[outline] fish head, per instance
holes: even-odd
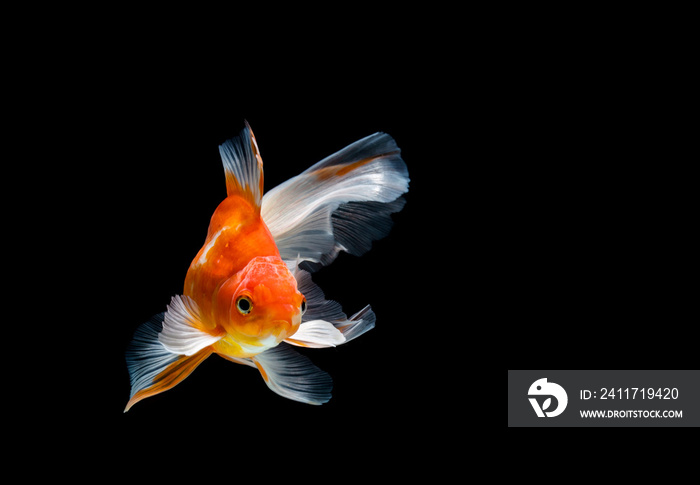
[[[225,311],[221,322],[227,333],[240,343],[247,345],[260,345],[270,347],[293,335],[299,328],[306,303],[304,296],[298,291],[297,282],[285,263],[278,257],[257,257],[250,261],[246,267],[231,278],[221,287],[217,296],[217,307]]]

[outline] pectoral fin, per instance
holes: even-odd
[[[341,332],[330,323],[322,320],[314,320],[302,323],[296,333],[290,338],[284,340],[290,344],[304,347],[317,348],[334,347],[345,342],[345,338]]]
[[[192,355],[204,348],[213,344],[221,339],[223,335],[211,335],[203,330],[207,327],[203,322],[203,318],[196,302],[187,296],[175,295],[172,299],[167,311],[164,315],[163,328],[158,337],[158,341],[169,351],[174,354]]]

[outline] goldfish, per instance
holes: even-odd
[[[328,348],[348,343],[375,327],[376,317],[369,304],[348,318],[338,302],[325,299],[324,292],[312,281],[311,274],[334,261],[342,251],[359,257],[370,249],[372,242],[387,235],[393,223],[390,215],[403,209],[410,180],[406,164],[394,139],[386,133],[378,132],[357,141],[318,162],[300,174],[263,194],[263,163],[258,144],[247,120],[242,132],[218,146],[224,170],[227,195],[213,213],[204,243],[188,268],[182,294],[173,296],[166,309],[137,328],[125,354],[132,390],[124,413],[139,401],[171,389],[191,374],[199,364],[214,354],[234,363],[255,368],[272,391],[290,400],[317,405],[328,402],[331,398],[332,378],[293,347]]]

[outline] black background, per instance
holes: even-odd
[[[408,442],[425,432],[461,431],[466,421],[462,410],[477,379],[489,384],[489,368],[688,368],[697,361],[687,303],[691,299],[694,262],[689,190],[679,147],[689,128],[673,123],[674,91],[655,79],[644,58],[575,40],[561,45],[530,31],[523,37],[485,43],[439,38],[400,51],[391,43],[373,57],[334,53],[330,68],[317,69],[313,58],[288,55],[285,64],[259,56],[248,65],[224,58],[198,65],[153,49],[90,73],[78,83],[80,103],[58,91],[59,109],[48,108],[69,135],[65,155],[77,161],[60,166],[61,176],[70,179],[59,230],[75,242],[56,262],[58,272],[77,275],[80,285],[56,285],[56,292],[67,295],[80,328],[69,333],[64,355],[72,364],[60,366],[58,398],[78,421],[93,423],[97,437],[138,437],[145,449],[165,444],[169,438],[219,435],[235,440],[284,432],[297,439],[370,438],[375,452],[386,442]],[[123,353],[135,329],[180,293],[189,263],[203,243],[210,216],[226,192],[217,146],[242,128],[246,118],[254,129],[265,165],[265,185],[268,190],[342,147],[377,130],[394,136],[412,177],[406,205],[389,236],[361,258],[344,255],[313,277],[329,298],[338,300],[349,315],[369,302],[377,314],[377,327],[363,337],[337,349],[308,350],[305,354],[334,378],[333,399],[317,408],[286,400],[269,391],[256,371],[212,356],[176,388],[139,403],[122,415],[130,391]],[[68,369],[81,369],[78,380]],[[57,125],[49,122],[37,134]]]
[[[439,429],[429,409],[448,389],[441,389],[431,368],[443,373],[440,353],[452,351],[468,326],[462,315],[458,324],[452,322],[445,287],[451,286],[461,294],[468,274],[461,247],[472,236],[463,233],[471,218],[457,206],[448,208],[447,180],[458,176],[451,167],[461,164],[440,134],[440,126],[451,123],[440,103],[428,102],[425,94],[399,92],[390,87],[401,80],[378,74],[378,78],[349,93],[268,92],[266,87],[251,95],[232,86],[218,87],[200,98],[181,85],[160,86],[161,77],[140,79],[101,107],[111,111],[116,120],[96,129],[100,142],[89,142],[87,150],[106,165],[95,167],[94,179],[99,185],[81,194],[80,204],[101,209],[84,215],[95,243],[80,250],[88,259],[81,269],[88,278],[100,276],[100,282],[87,288],[96,330],[88,337],[90,389],[79,404],[102,434],[144,437],[138,444],[147,449],[167,439],[209,433],[241,441],[283,432],[297,439],[368,436],[392,442]],[[382,130],[395,138],[412,178],[404,211],[394,215],[395,226],[388,237],[375,243],[371,251],[360,258],[343,254],[330,266],[314,274],[314,281],[350,315],[370,303],[377,316],[377,328],[355,341],[335,349],[300,350],[334,379],[333,398],[324,406],[311,406],[283,399],[268,389],[257,371],[212,356],[176,388],[138,403],[124,415],[130,385],[123,354],[136,328],[154,314],[164,311],[172,295],[180,294],[188,266],[203,243],[211,215],[227,193],[217,145],[242,130],[245,118],[254,130],[264,162],[266,190],[276,186],[326,156],[371,133]],[[454,287],[443,279],[443,273],[454,270],[462,275]],[[443,224],[447,213],[455,214],[455,228]],[[142,434],[155,425],[160,430],[156,436]]]
[[[508,370],[508,426],[587,427],[595,426],[606,427],[620,426],[637,427],[700,426],[700,387],[698,383],[700,371],[693,370]],[[563,413],[555,417],[563,419],[540,419],[528,400],[530,387],[534,381],[541,378],[536,376],[547,376],[547,381],[560,385],[567,394],[568,401]],[[648,410],[659,411],[661,417],[645,417],[643,412],[622,413],[623,418],[590,418],[581,416],[581,411],[610,411],[630,411]],[[682,411],[682,418],[665,418],[662,411]],[[662,390],[653,399],[649,399],[649,389]],[[611,389],[616,391],[613,399]],[[584,394],[583,390],[590,391]]]
[[[101,274],[106,274],[103,320],[111,392],[100,394],[105,412],[126,428],[158,420],[193,419],[223,407],[245,429],[298,420],[306,427],[322,429],[342,424],[347,431],[375,433],[378,422],[393,439],[412,428],[433,429],[438,403],[453,404],[465,372],[496,359],[513,367],[554,361],[561,369],[596,363],[603,368],[687,366],[693,363],[680,304],[689,290],[675,277],[687,239],[675,213],[666,209],[670,196],[661,179],[648,178],[658,171],[655,144],[644,137],[632,115],[641,109],[620,86],[573,81],[556,84],[499,77],[488,89],[477,83],[469,117],[457,90],[444,97],[441,83],[428,84],[424,90],[397,90],[404,77],[381,77],[351,92],[261,91],[253,94],[221,88],[201,99],[147,83],[134,85],[125,106],[116,107],[115,116],[129,115],[104,135],[110,163],[97,197],[104,212],[94,226],[105,244],[95,252]],[[377,328],[361,338],[341,348],[304,352],[334,379],[333,399],[322,407],[311,407],[286,400],[269,391],[255,371],[211,357],[177,388],[137,404],[128,414],[120,416],[130,388],[122,354],[135,328],[180,293],[187,267],[202,244],[212,212],[226,194],[217,146],[242,128],[244,118],[253,126],[265,164],[265,187],[272,188],[327,155],[374,131],[384,131],[396,138],[412,179],[405,209],[395,216],[392,233],[361,258],[344,255],[313,278],[350,315],[369,302],[377,314]],[[522,65],[521,78],[536,65]],[[406,418],[420,416],[407,429]]]

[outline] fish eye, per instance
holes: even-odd
[[[302,299],[301,308],[301,314],[303,315],[305,312],[307,307],[305,298]]]
[[[236,308],[241,314],[246,315],[252,310],[252,302],[249,297],[245,296],[240,296],[236,302]]]

